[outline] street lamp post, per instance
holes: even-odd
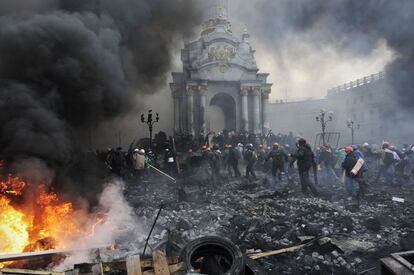
[[[326,126],[328,122],[332,121],[333,117],[332,111],[327,114],[325,110],[322,109],[320,112],[321,113],[317,116],[316,117],[316,121],[320,122],[321,123],[322,133],[322,139],[323,145],[326,145],[325,140]]]
[[[150,138],[149,149],[152,149],[152,137],[153,125],[158,122],[159,122],[159,115],[160,114],[156,113],[155,121],[153,118],[152,110],[149,110],[147,115],[147,119],[146,120],[144,114],[141,114],[141,122],[147,124],[149,128]]]
[[[355,124],[357,123],[352,120],[347,120],[347,127],[351,129],[351,134],[352,144],[354,144],[354,136],[355,130],[361,129],[360,128],[360,124]]]

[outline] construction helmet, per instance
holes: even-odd
[[[345,148],[345,152],[348,153],[352,153],[354,151],[352,147],[353,146],[346,146]]]
[[[273,148],[278,148],[279,146],[280,145],[276,142],[275,141],[272,145]]]

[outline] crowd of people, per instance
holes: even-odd
[[[113,174],[120,177],[139,181],[148,176],[150,168],[172,176],[183,177],[196,173],[200,176],[207,177],[212,183],[223,182],[231,178],[239,178],[243,177],[251,181],[256,181],[261,178],[269,182],[275,190],[283,184],[290,184],[293,180],[293,174],[298,177],[302,191],[306,193],[311,192],[315,197],[319,194],[317,184],[325,185],[343,183],[348,196],[359,201],[368,188],[367,174],[373,182],[377,183],[383,180],[388,184],[400,184],[404,182],[408,182],[414,173],[413,164],[414,147],[406,144],[400,149],[388,142],[384,142],[381,146],[371,145],[366,143],[335,148],[328,144],[324,145],[313,150],[310,144],[302,137],[295,137],[292,132],[287,135],[273,134],[270,130],[268,135],[258,136],[253,134],[224,131],[217,134],[211,132],[205,137],[197,141],[184,137],[165,139],[162,152],[158,149],[151,150],[142,148],[132,148],[125,153],[122,148],[112,149],[100,153],[101,158]],[[297,172],[293,167],[296,162]]]

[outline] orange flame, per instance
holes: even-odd
[[[35,199],[24,203],[21,203],[29,184],[19,178],[9,175],[4,181],[0,180],[0,254],[13,253],[17,253],[25,251],[34,251],[50,249],[59,249],[66,248],[68,241],[84,236],[93,236],[96,226],[104,222],[104,218],[98,216],[90,230],[77,223],[73,206],[71,202],[62,202],[56,193],[52,192],[48,192],[45,184],[38,184],[35,192]],[[4,267],[5,263],[0,263],[0,268]],[[19,203],[15,203],[16,199]]]

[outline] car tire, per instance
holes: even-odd
[[[214,236],[209,236],[193,240],[184,247],[181,253],[180,259],[186,266],[188,272],[192,272],[199,269],[202,274],[213,275],[240,275],[244,274],[245,265],[243,255],[238,247],[229,240],[225,238]]]

